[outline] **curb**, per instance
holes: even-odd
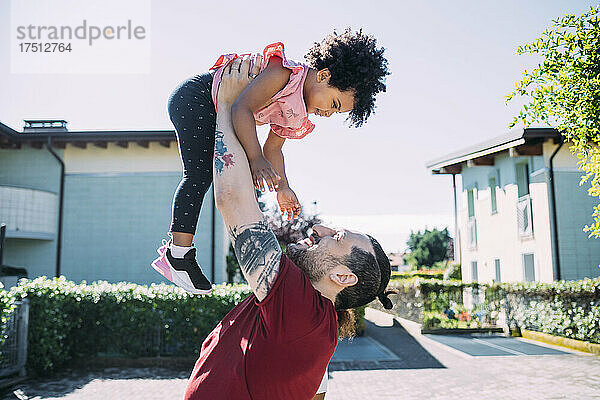
[[[503,333],[504,329],[499,327],[479,328],[461,328],[451,329],[445,328],[427,329],[423,329],[420,323],[405,319],[396,315],[388,313],[411,334],[439,334],[443,335],[450,334],[462,334],[485,333]]]
[[[522,338],[530,339],[553,345],[561,346],[567,348],[600,356],[600,344],[591,343],[579,340],[556,336],[549,334],[540,332],[521,329]]]
[[[503,328],[493,327],[488,328],[461,328],[451,329],[447,328],[427,329],[421,329],[421,334],[438,334],[442,335],[455,334],[463,334],[486,333],[502,333],[504,332]]]

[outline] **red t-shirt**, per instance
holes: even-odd
[[[185,400],[250,400],[313,399],[337,344],[337,315],[332,302],[320,294],[312,285],[304,273],[286,256],[282,254],[278,276],[266,298],[260,303],[253,294],[231,310],[207,337],[202,345],[201,351],[190,378],[185,395]]]

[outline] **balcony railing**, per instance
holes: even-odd
[[[26,238],[51,240],[55,237],[56,233],[58,201],[58,197],[55,193],[27,188],[0,185],[0,223],[5,223],[7,228],[7,238]]]
[[[531,199],[529,194],[518,199],[517,206],[517,218],[518,232],[520,237],[527,237],[533,235],[533,227],[532,214]]]

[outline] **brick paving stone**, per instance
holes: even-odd
[[[600,359],[590,356],[568,355],[566,356],[534,356],[474,358],[443,369],[406,369],[335,371],[330,372],[328,400],[355,399],[393,399],[410,398],[445,399],[512,399],[521,398],[533,400],[540,399],[600,399]]]
[[[122,399],[133,400],[149,400],[182,399],[189,375],[189,371],[173,370],[165,368],[104,368],[85,371],[79,370],[65,370],[52,377],[40,379],[32,379],[12,388],[10,393],[4,396],[3,400],[14,400],[20,398],[11,392],[18,391],[22,399],[49,400],[59,399],[64,400],[118,400]]]

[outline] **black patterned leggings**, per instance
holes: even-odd
[[[170,232],[181,232],[195,234],[196,227],[204,196],[212,182],[216,116],[215,107],[211,96],[212,76],[209,72],[188,79],[179,85],[170,96],[168,103],[168,113],[176,131],[180,155],[183,163],[183,176],[175,192],[172,207],[172,222],[170,228]]]

